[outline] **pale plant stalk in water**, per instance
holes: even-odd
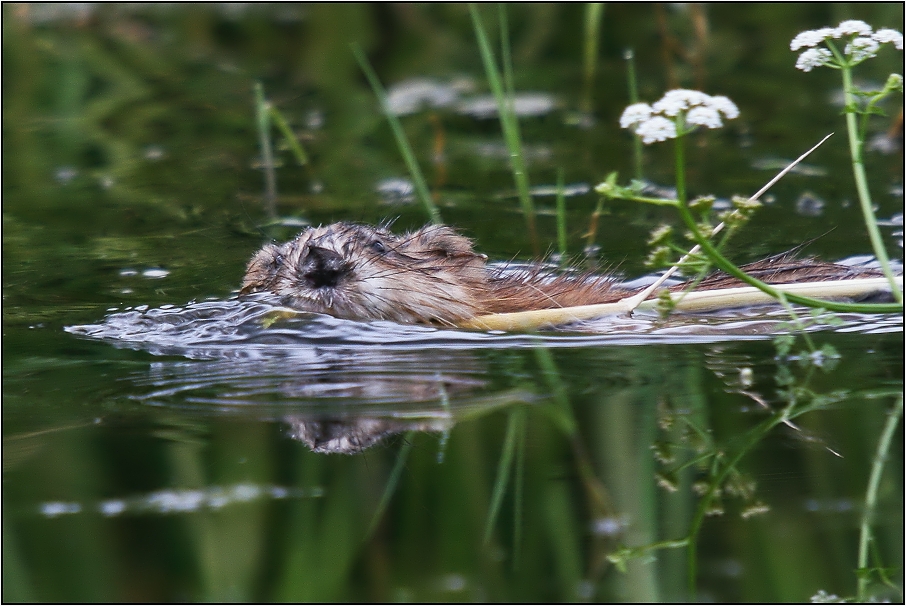
[[[630,307],[629,314],[644,301],[685,263],[701,250],[700,245],[695,245],[657,280],[643,291],[625,300]],[[786,167],[757,192],[749,198],[748,202],[756,202],[774,184],[827,140],[833,133],[826,136],[817,144]],[[722,231],[727,224],[721,221],[712,231],[712,235],[716,235]]]

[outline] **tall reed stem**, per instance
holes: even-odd
[[[505,9],[500,7],[501,40],[505,50],[503,59],[505,74],[509,74],[504,83],[495,63],[495,59],[478,10],[474,4],[469,4],[470,14],[489,86],[495,98],[505,142],[510,156],[510,164],[532,245],[536,253],[539,249],[536,226],[534,204],[531,196],[528,177],[522,147],[518,119],[514,111],[515,93],[512,81],[512,67],[509,58],[507,25]]]
[[[635,72],[634,51],[631,49],[626,49],[624,53],[624,57],[627,63],[627,74],[629,101],[631,105],[639,103],[636,70]],[[642,180],[643,176],[642,167],[642,145],[641,138],[637,135],[633,133],[633,152],[635,175],[636,180]]]
[[[581,106],[582,112],[591,113],[593,104],[592,97],[597,60],[599,43],[600,27],[604,11],[604,3],[596,2],[590,2],[585,4],[584,23],[583,77],[584,81],[584,88]]]
[[[271,122],[270,104],[264,96],[263,85],[257,81],[254,85],[254,90],[256,109],[256,116],[262,167],[265,178],[265,204],[268,215],[271,220],[275,220],[277,215],[276,206],[276,179],[270,130]]]

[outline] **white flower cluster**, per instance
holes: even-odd
[[[678,137],[677,116],[684,115],[682,124],[718,128],[723,125],[721,115],[727,119],[734,119],[740,114],[737,106],[726,96],[711,96],[699,91],[683,89],[676,89],[667,92],[660,100],[651,105],[644,103],[638,103],[628,106],[621,115],[620,122],[621,128],[630,129],[642,138],[643,143],[648,144]]]
[[[790,48],[793,52],[806,48],[797,59],[796,68],[807,72],[816,67],[833,64],[833,55],[830,50],[816,47],[831,39],[851,38],[845,48],[844,53],[852,64],[859,63],[869,58],[876,56],[881,44],[891,43],[899,50],[903,50],[903,34],[897,30],[885,28],[874,31],[866,22],[859,20],[849,20],[841,22],[836,28],[825,27],[815,30],[808,30],[797,34],[791,42]]]
[[[812,48],[801,53],[796,62],[795,67],[805,72],[809,72],[813,69],[830,63],[833,57],[832,53],[828,49],[822,48]]]
[[[877,52],[881,46],[875,39],[864,37],[856,37],[845,48],[845,54],[851,57],[854,62],[860,62],[866,59],[876,56]]]

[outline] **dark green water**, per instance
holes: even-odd
[[[620,326],[609,334],[498,335],[302,318],[260,329],[255,305],[231,300],[248,258],[265,240],[289,238],[305,223],[395,220],[401,231],[427,222],[424,209],[393,184],[409,175],[348,44],[361,44],[387,87],[425,77],[444,105],[401,117],[443,215],[496,261],[533,256],[497,121],[474,114],[487,89],[466,6],[328,5],[55,8],[6,4],[3,8],[3,592],[4,601],[806,601],[818,592],[855,596],[859,530],[877,446],[903,388],[903,332],[900,318],[847,318],[844,326],[812,333],[813,342],[840,353],[820,367],[781,357],[760,323],[747,316],[710,324],[714,330]],[[728,251],[740,263],[817,238],[807,251],[832,260],[871,253],[850,174],[836,72],[798,72],[788,43],[797,32],[858,17],[877,27],[903,28],[902,4],[733,4],[701,9],[610,4],[605,8],[594,88],[582,87],[583,6],[519,5],[509,9],[516,88],[535,96],[539,114],[520,120],[532,186],[551,188],[560,169],[576,194],[567,198],[570,253],[580,254],[598,199],[590,189],[612,171],[632,176],[631,140],[616,124],[626,102],[624,48],[635,49],[641,99],[651,102],[676,85],[729,96],[742,111],[726,128],[691,138],[688,175],[692,194],[752,194],[780,168],[831,131],[838,133],[799,172],[786,177]],[[898,422],[877,487],[873,531],[868,595],[900,602],[903,588],[903,421]],[[631,276],[643,274],[649,229],[674,217],[666,210],[613,202],[598,219],[594,258]],[[265,212],[251,93],[256,80],[289,120],[312,159],[305,169],[279,149],[277,226]],[[902,150],[867,153],[871,185],[889,252],[902,258]],[[888,47],[856,72],[866,87],[902,70],[902,54]],[[646,148],[645,177],[666,187],[673,183],[670,147]],[[555,248],[554,196],[536,195],[541,250]],[[692,547],[641,551],[620,572],[607,555],[690,536]],[[893,122],[880,116],[869,123],[870,139],[884,135]],[[328,454],[324,450],[364,445],[384,437],[358,454]],[[901,111],[902,98],[884,107],[892,117]],[[778,422],[784,406],[797,418]]]

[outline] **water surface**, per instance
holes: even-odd
[[[3,229],[3,600],[80,601],[805,601],[818,592],[855,596],[859,527],[878,445],[904,387],[902,317],[840,315],[841,324],[816,323],[786,351],[773,337],[790,333],[780,310],[763,308],[710,316],[616,318],[532,334],[483,333],[305,315],[261,323],[275,308],[266,301],[234,298],[248,257],[266,241],[287,239],[308,223],[393,220],[398,231],[427,222],[388,127],[347,46],[354,40],[365,49],[392,98],[446,222],[464,231],[494,262],[534,258],[465,5],[174,6],[4,5]],[[581,267],[641,276],[649,230],[676,219],[667,210],[615,202],[600,209],[592,187],[613,171],[632,178],[631,140],[616,125],[626,101],[624,49],[635,49],[641,99],[651,102],[676,85],[731,97],[742,117],[689,144],[690,188],[722,199],[754,192],[783,165],[831,131],[838,133],[806,165],[780,182],[727,252],[741,263],[812,241],[805,251],[832,260],[870,253],[849,170],[835,73],[797,73],[788,41],[799,31],[860,17],[879,27],[903,27],[901,5],[606,5],[593,88],[584,89],[582,67],[583,6],[534,5],[509,9],[519,111],[542,253],[557,242],[554,210],[558,169],[566,185],[568,252]],[[869,595],[900,602],[903,588],[903,432],[897,423],[878,484],[872,561],[889,572],[872,576]],[[303,168],[278,144],[278,201],[273,215],[265,205],[252,101],[255,80],[283,112],[312,158]],[[867,152],[871,185],[888,250],[902,257],[902,141]],[[673,182],[670,149],[654,146],[645,152],[645,179],[668,191]],[[902,69],[902,55],[887,49],[856,74],[866,86]],[[869,137],[880,141],[892,127],[891,117],[871,120]],[[673,546],[699,524],[691,548]]]

